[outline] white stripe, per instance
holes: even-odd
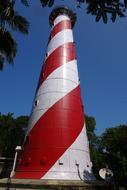
[[[79,169],[82,179],[84,179],[84,170],[88,172],[89,173],[91,173],[91,167],[92,167],[89,154],[89,146],[87,137],[85,123],[84,126],[82,130],[77,138],[74,142],[64,153],[56,162],[51,168],[41,179],[61,179],[76,180],[80,180],[77,169],[76,163],[79,164]],[[59,166],[59,161],[63,163],[63,165]],[[89,178],[85,179],[88,180],[88,179]],[[88,166],[89,164],[89,168]]]
[[[59,32],[53,37],[48,45],[47,50],[47,56],[48,56],[57,48],[62,45],[66,43],[73,42],[73,37],[72,30],[70,29],[66,29],[62,30],[61,32]]]
[[[42,115],[57,102],[62,98],[69,93],[79,85],[79,81],[77,69],[77,61],[75,60],[73,60],[61,66],[52,72],[42,84],[39,89],[36,95],[34,103],[34,105],[36,100],[38,104],[37,106],[33,105],[33,109],[29,122],[27,134],[28,134]]]
[[[57,17],[56,18],[54,21],[54,26],[52,27],[56,26],[59,22],[66,20],[70,20],[70,18],[66,15],[61,15]]]

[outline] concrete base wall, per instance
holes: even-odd
[[[23,179],[11,179],[11,181],[6,178],[0,180],[0,190],[37,190],[35,189],[42,190],[106,190],[107,188],[105,183],[100,181],[96,181],[87,183],[82,181],[77,181],[59,180],[41,180]]]

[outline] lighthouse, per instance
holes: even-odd
[[[22,151],[15,173],[14,178],[44,179],[67,180],[91,180],[92,172],[91,170],[92,164],[90,160],[89,146],[87,136],[84,118],[84,113],[80,89],[80,83],[78,74],[76,54],[75,51],[75,47],[72,30],[76,21],[76,14],[66,7],[56,7],[51,13],[49,17],[49,22],[51,26],[51,33],[48,42],[45,58],[40,75],[33,104],[27,132],[22,149]]]

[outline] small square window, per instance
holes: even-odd
[[[35,100],[34,105],[35,106],[37,106],[39,102],[39,100]]]

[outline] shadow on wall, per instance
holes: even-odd
[[[8,178],[10,175],[10,171],[11,173],[13,163],[2,163],[4,164],[0,164],[0,178]]]
[[[94,173],[91,173],[86,170],[85,169],[83,173],[84,181],[95,181],[96,179],[94,175],[92,174]]]

